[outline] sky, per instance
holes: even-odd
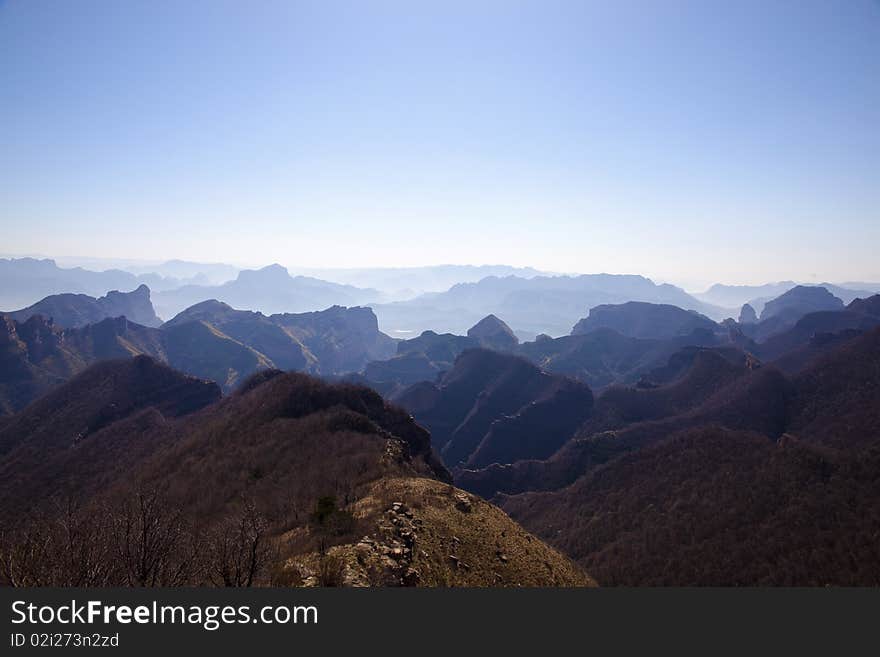
[[[713,282],[754,283],[786,279],[808,282],[880,279],[880,2],[873,0],[697,2],[409,1],[173,0],[0,0],[0,252],[202,261],[318,267],[414,266],[436,264],[506,264],[569,272],[638,273],[693,288]]]

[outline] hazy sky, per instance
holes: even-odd
[[[0,0],[0,251],[9,252],[333,266],[507,263],[560,271],[640,273],[693,286],[707,281],[750,282],[792,278],[808,281],[880,278],[880,4],[873,0],[694,2],[497,2],[238,1]]]

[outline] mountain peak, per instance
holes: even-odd
[[[777,315],[794,314],[801,316],[810,312],[826,310],[841,310],[844,306],[843,302],[824,287],[798,285],[772,300],[767,302],[761,314],[761,321]]]
[[[880,293],[866,298],[858,298],[854,300],[848,305],[848,309],[854,312],[876,316],[880,317]]]
[[[281,283],[285,283],[289,282],[291,278],[287,269],[280,264],[274,263],[265,267],[254,270],[242,270],[238,275],[238,282],[254,282],[262,284]]]
[[[468,330],[467,334],[469,337],[478,338],[493,335],[499,332],[505,332],[513,335],[512,331],[506,323],[493,314],[489,314]]]
[[[288,278],[291,276],[286,268],[276,262],[265,267],[256,270],[259,275],[267,276]]]
[[[492,348],[503,350],[509,350],[515,348],[520,342],[509,326],[503,321],[493,314],[489,314],[472,327],[467,332],[467,336],[477,340],[483,345]]]
[[[591,308],[587,317],[579,320],[572,330],[571,335],[586,334],[601,328],[612,329],[627,337],[665,339],[686,335],[697,329],[713,332],[718,326],[708,318],[694,311],[686,310],[673,305],[631,301],[620,304],[603,304]]]
[[[758,318],[753,306],[747,303],[742,306],[741,311],[739,317],[739,323],[742,324],[748,323],[749,324],[753,324],[757,322]]]

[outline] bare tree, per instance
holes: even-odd
[[[218,586],[239,587],[250,587],[272,559],[274,552],[268,530],[268,524],[264,517],[258,513],[253,500],[244,498],[237,515],[223,522],[210,533],[206,575],[211,583]]]
[[[50,563],[51,543],[46,524],[32,520],[22,528],[14,530],[4,529],[0,534],[0,571],[3,585],[14,587],[45,586],[56,584],[51,578],[51,569],[46,566]]]
[[[114,563],[110,535],[111,526],[108,509],[101,507],[83,507],[72,498],[67,498],[56,504],[55,532],[53,537],[55,574],[53,578],[57,585],[78,587],[103,586],[112,581]]]
[[[113,567],[108,517],[105,509],[80,506],[72,497],[54,501],[48,514],[34,511],[16,530],[2,532],[0,539],[0,570],[5,584],[11,586],[71,586],[75,587],[102,586],[112,583]]]
[[[196,571],[198,544],[192,533],[186,530],[180,511],[170,506],[158,491],[139,491],[123,503],[113,522],[116,552],[122,571],[122,583],[131,586],[179,586],[189,583]]]

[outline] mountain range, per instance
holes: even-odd
[[[832,351],[790,379],[768,367],[745,373],[692,410],[660,420],[636,420],[604,434],[585,432],[551,465],[561,470],[559,461],[580,462],[548,489],[499,497],[502,508],[586,566],[602,584],[751,585],[880,585],[880,555],[875,537],[880,525],[880,498],[878,494],[880,422],[880,329],[875,328]],[[542,465],[531,464],[531,475],[539,482]]]
[[[128,293],[112,290],[102,297],[94,298],[84,294],[61,294],[49,296],[26,308],[6,313],[8,317],[20,323],[24,322],[36,315],[51,318],[56,325],[63,328],[78,328],[112,317],[125,317],[145,326],[156,327],[162,323],[156,315],[150,299],[151,291],[146,285],[141,285],[133,291]]]
[[[181,375],[146,356],[94,365],[0,427],[0,579],[4,585],[133,586],[175,585],[276,586],[580,586],[594,582],[565,557],[521,529],[496,507],[450,485],[448,472],[432,454],[429,435],[405,413],[366,388],[341,384],[331,385],[302,374],[286,374],[272,370],[255,375],[233,395],[221,400],[218,386]]]
[[[478,282],[459,284],[442,293],[425,294],[409,301],[373,305],[383,331],[394,337],[410,337],[425,330],[461,334],[487,314],[494,314],[502,318],[524,339],[531,339],[541,333],[557,336],[569,334],[573,325],[591,308],[603,304],[616,304],[631,301],[672,304],[688,310],[695,310],[721,319],[729,314],[726,310],[701,302],[677,287],[667,284],[658,285],[641,276],[598,274],[592,275],[521,278],[517,276],[488,277]]]
[[[199,303],[157,328],[128,320],[128,311],[133,307],[149,317],[152,313],[148,289],[141,288],[131,293],[110,293],[104,300],[78,295],[61,295],[46,298],[30,310],[3,316],[0,328],[0,357],[4,366],[0,381],[0,414],[15,412],[95,361],[145,354],[191,375],[215,381],[225,391],[230,391],[250,374],[261,369],[279,368],[331,375],[360,370],[368,361],[389,357],[394,351],[394,341],[378,331],[376,319],[370,309],[333,307],[320,312],[266,316],[256,312],[236,310],[216,300]],[[82,325],[81,321],[88,313],[93,323]],[[53,312],[61,309],[60,323]]]
[[[740,307],[745,304],[751,305],[757,313],[761,312],[766,302],[779,296],[799,285],[793,281],[782,281],[760,285],[733,285],[715,284],[704,292],[692,295],[700,300],[712,304],[729,308]],[[847,304],[857,298],[864,298],[880,292],[880,284],[859,282],[845,282],[837,285],[829,283],[809,284],[800,284],[801,286],[816,287],[824,288]]]
[[[504,265],[437,265],[433,266],[405,267],[351,268],[295,268],[295,273],[341,284],[379,289],[389,301],[398,301],[410,299],[424,293],[442,292],[457,284],[477,282],[489,276],[503,277],[511,275],[526,278],[551,274],[528,267],[515,267]]]
[[[152,290],[155,311],[165,321],[194,304],[213,299],[223,301],[236,308],[272,314],[323,310],[332,305],[373,307],[382,331],[396,338],[411,338],[427,330],[461,334],[487,314],[503,317],[521,340],[528,341],[543,333],[555,336],[568,335],[574,323],[595,306],[633,301],[672,305],[697,312],[715,321],[739,316],[741,306],[748,302],[759,315],[765,302],[798,285],[790,281],[757,286],[715,285],[704,293],[690,294],[670,284],[657,285],[642,276],[601,274],[585,275],[555,275],[525,267],[447,265],[397,268],[323,269],[293,268],[294,275],[278,264],[258,269],[246,269],[222,263],[199,263],[176,260],[152,263],[132,260],[66,257],[57,261],[78,266],[62,268],[51,259],[19,258],[0,259],[0,308],[8,310],[30,306],[47,296],[64,293],[85,294],[98,298],[113,290],[130,291],[145,283]],[[880,283],[844,283],[837,285],[821,284],[845,303],[880,291]]]
[[[217,286],[188,285],[156,294],[154,301],[158,315],[171,318],[189,307],[206,300],[218,300],[237,308],[259,311],[268,314],[305,312],[323,309],[333,305],[350,306],[362,305],[377,300],[382,295],[377,290],[357,288],[303,276],[291,276],[284,267],[274,264],[258,270],[241,270],[235,279]]]
[[[66,268],[60,267],[52,259],[16,258],[0,259],[0,309],[10,309],[27,307],[48,296],[60,294],[83,294],[94,297],[101,297],[112,291],[131,291],[144,284],[156,291],[178,288],[183,285],[209,281],[198,273],[190,277],[170,277],[151,272],[145,272],[138,275],[119,269],[110,269],[102,271],[94,271],[80,267]]]
[[[145,285],[128,292],[51,295],[26,308],[0,315],[0,520],[0,570],[7,583],[54,584],[83,580],[96,585],[166,584],[385,585],[538,585],[745,584],[849,585],[880,582],[875,535],[880,528],[878,391],[880,387],[880,294],[845,302],[826,287],[797,286],[723,321],[665,301],[607,301],[581,310],[561,336],[519,334],[501,313],[486,312],[458,332],[428,331],[401,341],[380,331],[381,319],[371,308],[332,306],[320,311],[264,313],[212,298],[200,300],[161,324]],[[313,284],[271,266],[217,286],[201,286],[199,294],[220,290],[253,306],[277,288],[292,299]],[[523,280],[511,277],[464,284],[438,296],[449,321],[463,322],[462,308],[519,288]],[[122,558],[134,549],[115,528],[146,519],[170,546],[149,573]],[[685,294],[643,279],[598,277],[608,294]],[[546,309],[584,297],[585,282],[562,278]],[[72,571],[62,538],[72,531],[86,542],[77,547],[82,569]],[[247,566],[239,556],[249,550],[260,557]]]

